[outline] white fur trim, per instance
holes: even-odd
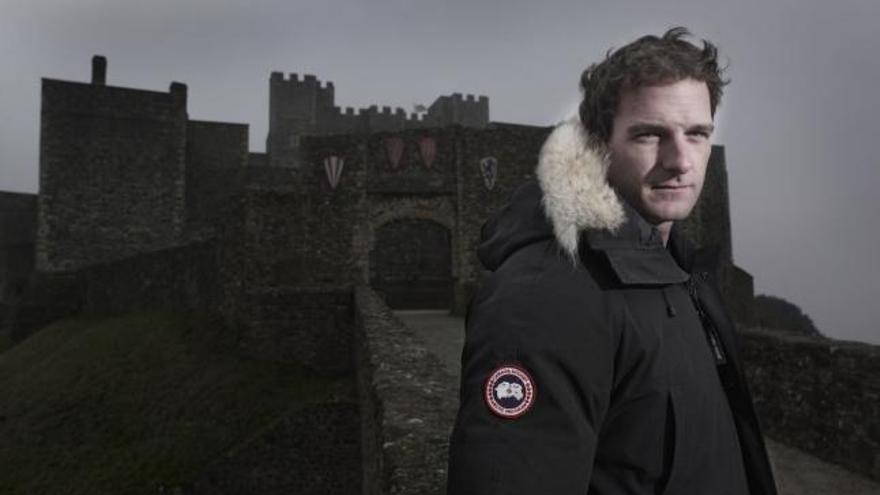
[[[607,182],[607,172],[609,164],[608,153],[593,144],[579,120],[575,117],[557,126],[546,140],[542,147],[536,172],[537,178],[544,195],[543,200],[545,213],[551,222],[558,242],[572,258],[577,257],[579,233],[586,229],[604,229],[614,231],[625,222],[624,208],[616,193]]]

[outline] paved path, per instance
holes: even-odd
[[[880,495],[880,485],[865,478],[803,452],[768,439],[769,453],[780,488],[781,495]],[[460,371],[460,356],[464,338],[464,319],[450,316],[445,311],[427,310],[411,310],[409,311],[395,311],[396,315],[422,338],[430,351],[436,355],[456,378],[456,387]]]

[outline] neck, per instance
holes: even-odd
[[[664,246],[667,245],[673,223],[672,221],[666,221],[668,222],[663,222],[655,226],[657,229],[661,237]]]

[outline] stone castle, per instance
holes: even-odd
[[[166,93],[108,86],[106,59],[94,57],[90,83],[42,79],[39,194],[0,193],[0,333],[15,343],[54,319],[82,312],[110,313],[156,307],[215,313],[234,331],[243,350],[260,358],[295,361],[321,373],[355,375],[360,417],[351,418],[362,437],[364,482],[375,493],[442,493],[446,417],[454,410],[454,394],[427,354],[390,313],[390,308],[443,308],[462,315],[483,273],[476,256],[481,224],[508,199],[517,186],[532,177],[539,150],[551,128],[490,121],[488,97],[444,95],[418,115],[374,106],[358,110],[337,108],[333,83],[273,73],[270,77],[269,129],[265,153],[249,152],[246,124],[190,120],[187,108],[187,86],[174,81]],[[878,431],[876,365],[880,351],[874,346],[790,336],[748,327],[753,294],[752,277],[733,263],[724,147],[714,146],[701,199],[684,228],[696,244],[719,246],[723,264],[717,275],[734,316],[742,326],[743,349],[760,414],[771,436],[880,480],[880,438],[864,431]],[[431,489],[394,489],[400,481]]]
[[[311,76],[272,74],[269,82],[270,104],[266,153],[248,152],[248,125],[188,119],[186,85],[174,82],[166,93],[107,86],[105,58],[93,58],[91,84],[44,79],[42,91],[39,195],[35,198],[3,196],[4,224],[36,209],[33,267],[39,272],[69,271],[214,236],[242,214],[247,226],[235,240],[245,254],[245,286],[252,287],[321,284],[369,284],[382,292],[393,307],[446,307],[460,314],[479,279],[481,268],[475,256],[480,226],[490,213],[504,204],[514,189],[532,174],[538,151],[550,128],[490,122],[488,97],[456,94],[439,97],[422,115],[373,106],[357,110],[335,106],[334,85]],[[737,301],[738,314],[745,314],[752,294],[750,275],[732,265],[727,186],[723,147],[715,146],[712,153],[705,194],[686,227],[695,242],[719,244],[726,262],[722,275],[726,292]],[[7,294],[27,277],[30,251],[12,235],[2,248],[8,262],[0,277]]]

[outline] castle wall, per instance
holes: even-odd
[[[194,231],[209,228],[225,219],[229,210],[240,193],[245,170],[250,160],[248,149],[248,126],[244,124],[192,121],[187,121],[186,159],[186,197],[187,231]]]
[[[387,222],[403,219],[424,219],[436,222],[450,229],[452,244],[451,274],[455,282],[453,309],[462,313],[479,279],[481,268],[476,257],[480,228],[487,217],[507,202],[514,189],[532,175],[540,147],[550,129],[527,126],[501,125],[494,129],[477,130],[454,127],[356,135],[305,138],[301,152],[308,158],[300,170],[280,175],[284,169],[270,167],[264,172],[277,178],[255,184],[255,171],[249,171],[247,201],[247,242],[249,287],[262,287],[322,283],[368,283],[370,277],[369,254],[375,242],[375,232]],[[323,159],[332,155],[341,157],[345,164],[336,190],[330,187]],[[497,177],[489,190],[480,167],[480,159],[493,155],[499,163]]]
[[[189,120],[187,124],[187,166],[195,171],[209,169],[236,169],[246,166],[249,160],[248,143],[248,124],[212,122]]]
[[[255,177],[260,183],[250,182],[245,194],[245,248],[248,253],[247,266],[248,286],[252,288],[321,284],[343,284],[355,282],[359,277],[353,242],[356,231],[362,227],[366,212],[363,207],[364,195],[364,147],[360,138],[349,136],[311,138],[304,152],[304,165],[295,172],[273,167],[260,172],[263,178]],[[332,156],[341,158],[339,181],[334,189],[329,182],[325,159]],[[266,177],[275,177],[270,183]]]
[[[36,232],[37,204],[37,196],[32,194],[5,192],[0,192],[0,302],[16,298],[23,289],[29,276],[33,270]]]
[[[458,168],[458,227],[457,234],[460,266],[458,285],[456,289],[455,313],[463,314],[472,295],[480,283],[484,268],[477,257],[481,228],[487,219],[509,202],[514,191],[528,180],[534,178],[534,170],[537,164],[540,149],[551,129],[543,127],[494,124],[492,128],[483,130],[462,129],[461,155]],[[497,170],[495,182],[491,189],[487,185],[481,167],[481,160],[494,157]]]
[[[109,314],[155,308],[223,313],[225,307],[220,256],[221,252],[216,242],[201,242],[135,255],[125,259],[89,265],[76,270],[63,272],[37,272],[14,311],[12,325],[12,340],[20,341],[36,330],[55,320],[84,312],[88,313]]]
[[[51,271],[72,269],[94,263],[123,257],[172,245],[181,237],[184,220],[184,168],[186,133],[186,86],[176,83],[165,93],[43,79],[42,87],[40,154],[40,187],[36,259],[38,269]]]
[[[247,165],[249,168],[260,167],[268,167],[268,156],[266,153],[250,152],[248,155],[248,160]]]
[[[748,329],[742,332],[743,352],[747,364],[746,371],[758,411],[766,434],[773,438],[876,480],[880,480],[880,376],[880,346],[789,334],[776,330]]]
[[[482,271],[475,254],[481,225],[489,215],[507,202],[513,190],[532,175],[539,149],[549,129],[526,126],[503,125],[494,129],[478,130],[455,127],[409,130],[392,133],[376,133],[356,139],[364,159],[365,197],[350,197],[358,203],[352,208],[365,214],[354,228],[350,251],[340,244],[338,249],[354,260],[357,282],[368,283],[370,279],[369,254],[375,242],[375,232],[387,222],[403,219],[431,220],[449,228],[451,235],[452,262],[450,269],[454,284],[452,310],[463,312]],[[480,168],[480,159],[494,155],[498,161],[498,177],[489,190]],[[322,154],[311,148],[319,144],[331,150],[344,137],[309,138],[307,150],[316,158],[310,162],[314,168]],[[301,270],[308,271],[313,263],[305,260]],[[301,251],[302,256],[315,256],[314,252]]]

